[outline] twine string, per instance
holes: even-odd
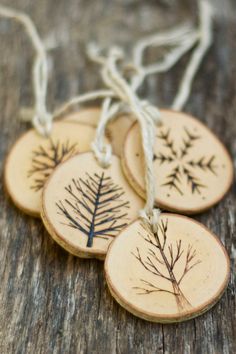
[[[127,92],[124,92],[124,80],[119,87],[119,81],[121,78],[120,73],[115,77],[116,86],[114,86],[114,69],[115,65],[111,59],[117,56],[118,60],[122,61],[123,67],[122,75],[124,76],[127,70],[127,68],[133,72],[131,79],[130,87],[128,93],[128,97],[137,91],[139,87],[143,82],[147,75],[166,71],[176,64],[183,54],[191,48],[196,43],[197,37],[197,31],[192,29],[189,25],[185,24],[174,30],[169,30],[155,35],[149,36],[144,39],[134,47],[132,63],[124,63],[124,54],[121,48],[117,47],[111,48],[107,58],[101,55],[101,50],[93,43],[88,44],[88,54],[91,60],[97,63],[102,67],[101,71],[103,80],[106,86],[110,88],[110,93],[114,92],[113,98],[119,99],[119,104],[116,103],[112,110],[106,116],[106,120],[102,114],[102,116],[98,123],[97,134],[93,148],[94,152],[102,166],[109,166],[107,151],[111,151],[105,142],[105,129],[102,125],[107,125],[109,121],[113,119],[122,112],[130,113],[132,111],[127,100]],[[165,45],[173,45],[175,47],[165,55],[163,59],[152,65],[146,67],[142,65],[143,60],[142,57],[146,48],[150,45],[155,46]],[[155,107],[148,104],[146,104],[146,109],[150,111],[150,113],[154,120],[158,115]],[[144,105],[144,101],[141,103]],[[125,89],[127,90],[127,85]]]
[[[197,30],[195,29],[187,22],[170,30],[152,35],[146,37],[141,40],[134,46],[133,53],[134,63],[135,67],[139,69],[140,74],[133,78],[132,83],[133,88],[136,89],[139,87],[147,76],[162,72],[165,72],[171,69],[181,58],[181,57],[195,45],[198,39],[199,35]],[[168,46],[173,47],[164,57],[163,59],[156,63],[146,66],[144,66],[143,62],[144,54],[147,48],[152,47],[161,47],[164,46]]]
[[[35,99],[35,113],[32,119],[32,123],[35,128],[39,133],[43,135],[47,135],[50,133],[52,124],[52,115],[47,111],[46,102],[47,93],[48,75],[48,69],[46,53],[44,46],[35,26],[32,20],[26,14],[19,11],[14,10],[4,6],[0,5],[0,15],[7,18],[12,19],[22,24],[31,40],[33,46],[35,50],[36,56],[33,68],[33,84]]]
[[[121,102],[128,107],[129,111],[133,113],[137,119],[141,127],[142,145],[145,163],[145,183],[147,187],[146,190],[146,204],[140,215],[149,219],[157,220],[153,215],[159,215],[161,211],[153,211],[155,192],[155,182],[153,168],[153,157],[154,131],[155,133],[154,122],[158,122],[160,117],[159,110],[148,102],[141,100],[133,89],[131,84],[126,79],[123,74],[122,67],[122,63],[124,60],[124,54],[118,47],[114,47],[109,50],[107,58],[102,60],[99,56],[99,62],[102,66],[101,75],[106,87],[110,88],[114,93],[116,98],[118,99],[118,103],[113,103],[110,98],[104,100],[101,117],[98,125],[96,138],[92,145],[93,150],[100,163],[104,168],[108,167],[110,163],[111,151],[103,141],[105,130],[105,126]]]
[[[201,34],[188,23],[185,23],[168,31],[162,32],[146,37],[138,42],[133,49],[133,64],[131,66],[136,73],[132,78],[132,87],[135,92],[138,89],[148,75],[167,71],[179,61],[181,57],[195,45]],[[113,91],[102,90],[94,91],[83,95],[75,96],[58,109],[51,114],[46,107],[47,90],[48,82],[48,67],[47,63],[46,50],[34,24],[30,17],[23,13],[0,5],[0,15],[18,21],[23,25],[33,44],[36,54],[33,70],[33,84],[35,99],[35,112],[31,119],[33,125],[40,134],[47,135],[50,133],[53,119],[63,114],[74,105],[108,97],[114,97]],[[164,45],[173,46],[173,49],[166,54],[163,59],[151,65],[147,66],[143,66],[143,59],[145,50],[149,47],[156,47]],[[91,45],[89,51],[90,58],[100,64],[104,64],[105,59],[96,52],[95,47]],[[184,77],[179,96],[182,96],[186,89],[190,84],[186,85],[186,80]],[[112,118],[116,117],[120,110],[122,111],[123,105],[117,105]],[[207,14],[201,21],[204,30],[207,26]],[[209,5],[203,4],[201,6],[209,12]],[[179,107],[179,102],[173,104],[173,107]],[[176,102],[180,99],[176,97]],[[95,51],[95,55],[91,54]],[[203,0],[200,2],[205,3]]]
[[[103,81],[108,88],[113,92],[115,97],[119,99],[120,104],[125,104],[138,120],[140,127],[145,169],[146,203],[144,209],[140,211],[140,216],[148,221],[151,225],[154,231],[157,231],[159,217],[161,213],[160,209],[154,207],[155,203],[156,187],[153,164],[154,131],[155,133],[154,122],[158,123],[160,118],[160,114],[159,110],[148,102],[140,99],[136,93],[137,89],[141,84],[147,75],[156,72],[167,69],[173,65],[190,49],[199,41],[199,43],[194,51],[178,92],[173,106],[177,109],[181,109],[188,99],[194,77],[212,41],[212,8],[206,0],[199,0],[200,24],[200,29],[196,32],[192,32],[189,37],[182,33],[182,41],[180,45],[171,52],[165,59],[165,63],[150,66],[146,68],[142,67],[142,58],[144,50],[148,44],[148,41],[137,47],[135,52],[134,69],[135,74],[129,83],[124,74],[125,70],[122,71],[122,63],[124,67],[124,54],[120,48],[114,47],[110,49],[107,58],[102,57],[97,49],[90,53],[93,60],[102,66],[101,74]],[[110,163],[111,150],[108,151],[107,147],[104,143],[104,138],[105,126],[112,117],[112,99],[109,98],[104,101],[101,118],[98,126],[96,138],[92,147],[102,166],[106,168]],[[120,105],[115,103],[118,110]],[[153,44],[155,38],[150,42]],[[102,154],[103,150],[106,153]]]
[[[47,109],[46,105],[48,81],[48,67],[47,62],[46,49],[33,22],[28,15],[22,12],[0,5],[0,15],[7,18],[12,19],[22,24],[26,31],[30,39],[35,50],[36,56],[33,67],[33,87],[35,99],[35,105],[34,114],[30,113],[30,119],[32,124],[39,133],[44,136],[48,136],[52,128],[52,120],[63,114],[69,109],[75,105],[80,104],[99,99],[104,99],[108,97],[114,97],[114,92],[110,90],[102,90],[94,91],[77,96],[70,99],[59,108],[50,113]],[[147,75],[156,72],[162,72],[168,70],[178,59],[176,56],[173,62],[169,56],[165,57],[160,63],[156,63],[153,68],[143,68],[137,63],[142,61],[143,52],[148,45],[165,45],[178,44],[184,36],[188,34],[192,39],[192,44],[194,41],[194,33],[189,24],[184,24],[178,28],[148,37],[138,44],[135,50],[134,58],[136,58],[136,63],[134,63],[133,69],[136,68],[138,74],[133,82],[133,87],[135,91],[141,84]],[[123,104],[115,106],[111,111],[113,118],[123,110]],[[97,52],[92,58],[92,49],[90,51],[90,56],[93,60],[101,64],[104,63],[104,58],[100,57]],[[29,114],[21,120],[29,120]]]
[[[150,36],[141,41],[133,49],[133,62],[129,64],[125,63],[123,50],[118,47],[112,47],[109,51],[107,57],[102,56],[94,44],[89,46],[88,50],[90,58],[101,66],[101,75],[107,89],[94,91],[74,97],[64,104],[52,114],[47,111],[46,104],[48,77],[48,70],[46,54],[46,50],[31,19],[23,13],[0,6],[0,15],[17,20],[24,26],[31,40],[36,52],[33,73],[33,80],[35,99],[35,114],[31,122],[41,135],[49,135],[52,124],[52,119],[62,114],[73,105],[82,103],[97,99],[103,99],[101,114],[92,148],[96,157],[102,166],[106,168],[110,165],[112,153],[111,145],[105,142],[105,130],[109,121],[122,111],[132,112],[137,119],[140,126],[145,167],[146,203],[144,209],[140,212],[140,216],[148,220],[155,230],[158,226],[158,221],[161,211],[154,208],[156,190],[153,163],[153,153],[155,125],[160,121],[160,114],[159,109],[148,102],[139,98],[136,92],[147,76],[153,74],[166,71],[176,64],[182,56],[199,42],[191,58],[181,82],[180,87],[173,104],[173,108],[181,109],[188,100],[193,80],[206,52],[212,41],[212,8],[207,0],[199,0],[200,23],[199,30],[193,29],[189,24],[185,24],[176,29]],[[147,66],[143,66],[143,58],[145,50],[151,46],[162,46],[167,45],[174,47],[161,61]],[[132,70],[133,75],[130,80],[126,76],[127,69]]]
[[[176,110],[182,110],[186,104],[189,98],[191,91],[193,81],[200,67],[202,61],[204,57],[212,43],[213,39],[213,15],[214,13],[212,5],[206,0],[199,0],[199,42],[191,57],[184,74],[177,93],[173,103],[172,108]]]

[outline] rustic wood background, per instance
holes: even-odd
[[[51,240],[40,221],[23,215],[8,199],[1,184],[0,245],[0,354],[19,353],[49,354],[54,353],[153,354],[163,353],[236,354],[235,282],[236,245],[235,241],[236,189],[235,184],[225,199],[218,205],[197,218],[219,236],[230,254],[232,271],[230,284],[221,301],[210,311],[197,319],[177,325],[162,325],[149,323],[134,317],[119,306],[109,294],[103,274],[103,263],[95,260],[82,260],[69,255]],[[187,18],[194,19],[196,15],[196,3],[191,0],[111,0],[90,1],[86,0],[3,0],[5,4],[27,12],[35,22],[40,33],[44,39],[56,38],[58,47],[50,52],[49,60],[51,71],[48,99],[49,107],[53,107],[79,92],[100,87],[100,80],[97,73],[97,68],[88,61],[85,54],[85,42],[93,40],[105,47],[115,43],[123,45],[129,50],[131,43],[141,36],[161,28],[167,28]],[[185,110],[197,116],[211,128],[225,144],[235,160],[236,151],[236,0],[215,1],[215,7],[219,6],[215,27],[215,41],[195,81],[191,98]],[[27,125],[18,120],[20,106],[30,106],[33,101],[31,74],[33,53],[29,40],[20,26],[0,18],[0,158],[3,163],[7,152],[19,135],[27,129]],[[186,62],[185,58],[177,67],[167,74],[147,80],[142,90],[143,95],[161,106],[168,106],[171,102]],[[148,60],[155,60],[156,53],[149,52]]]

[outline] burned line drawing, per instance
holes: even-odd
[[[36,192],[40,191],[43,187],[45,182],[57,165],[64,161],[71,156],[76,153],[77,149],[77,143],[70,143],[68,140],[64,142],[60,141],[61,140],[53,141],[51,138],[48,142],[48,146],[39,145],[37,149],[32,152],[32,165],[28,173],[28,178],[33,178],[31,189]]]
[[[65,187],[68,196],[67,198],[56,203],[58,209],[58,213],[63,217],[63,223],[68,226],[78,230],[88,237],[86,247],[92,247],[94,238],[100,238],[107,240],[114,237],[127,225],[129,220],[127,211],[130,207],[130,203],[125,198],[125,192],[122,187],[114,183],[111,177],[102,172],[103,173],[86,174],[85,178],[72,179],[71,183]]]
[[[196,158],[192,156],[192,148],[196,146],[197,141],[202,138],[200,136],[190,132],[185,126],[183,129],[183,136],[181,142],[181,146],[177,147],[175,142],[171,135],[171,130],[167,128],[163,127],[156,138],[160,139],[164,150],[154,154],[153,160],[159,162],[159,166],[168,165],[169,171],[163,184],[161,185],[169,188],[169,190],[174,190],[181,195],[184,195],[185,185],[187,186],[189,191],[193,194],[201,194],[203,189],[207,189],[207,185],[206,181],[208,172],[216,176],[216,168],[215,161],[216,157],[214,155],[208,156],[200,156]],[[201,178],[197,177],[197,172],[201,170],[204,172],[204,177]]]
[[[192,269],[202,262],[197,256],[197,251],[190,245],[186,248],[184,247],[181,238],[176,243],[168,242],[168,218],[166,222],[162,221],[158,224],[157,232],[154,233],[149,225],[143,223],[142,226],[144,232],[140,233],[147,245],[147,249],[141,249],[137,247],[135,252],[131,253],[146,271],[146,272],[155,276],[155,280],[151,281],[144,279],[139,279],[141,285],[133,287],[138,295],[145,295],[162,292],[174,295],[179,312],[188,310],[192,308],[191,302],[185,295],[181,289],[181,285],[185,279],[186,275],[190,273]],[[176,267],[181,261],[183,264],[181,274],[176,275]],[[158,280],[164,279],[166,285],[163,287],[158,285]]]

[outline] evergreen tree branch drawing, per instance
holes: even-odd
[[[163,165],[170,167],[165,180],[162,186],[168,187],[170,190],[174,190],[179,194],[184,196],[185,186],[189,187],[188,190],[193,194],[202,194],[202,191],[207,188],[207,184],[202,181],[203,177],[199,178],[197,171],[203,171],[205,174],[210,173],[216,175],[215,155],[209,157],[205,156],[201,156],[196,158],[192,158],[192,149],[196,146],[196,142],[202,137],[191,132],[185,127],[183,129],[183,135],[180,146],[176,146],[176,142],[171,137],[171,130],[163,127],[157,137],[161,141],[164,151],[161,150],[154,154],[153,161],[157,161],[161,167]]]
[[[46,180],[50,175],[56,166],[71,156],[76,152],[76,148],[77,144],[73,142],[73,144],[68,141],[64,142],[60,142],[59,140],[55,142],[51,139],[49,141],[49,146],[45,147],[41,145],[33,152],[32,162],[32,166],[28,173],[29,178],[33,177],[33,183],[31,187],[35,192],[40,191],[43,187]]]
[[[113,182],[111,177],[106,177],[104,171],[100,174],[95,173],[92,175],[86,174],[86,178],[72,179],[71,183],[65,187],[68,196],[65,200],[57,202],[56,204],[59,214],[63,216],[64,224],[78,230],[87,236],[87,247],[92,247],[94,238],[97,237],[102,238],[107,240],[116,236],[128,223],[128,216],[127,209],[129,209],[129,201],[124,200],[125,193],[122,188],[114,183]]]
[[[190,309],[192,306],[190,302],[181,290],[181,285],[188,273],[202,261],[197,258],[197,251],[190,245],[185,249],[180,238],[176,243],[168,243],[168,218],[166,222],[161,221],[159,225],[156,233],[153,233],[150,226],[146,224],[142,225],[145,233],[139,234],[143,237],[147,244],[147,249],[141,252],[139,248],[136,248],[136,251],[132,253],[145,270],[156,277],[156,282],[152,282],[145,279],[139,279],[142,285],[133,287],[139,295],[147,295],[153,293],[164,292],[173,295],[175,298],[178,309],[181,311]],[[182,273],[177,277],[175,270],[177,265],[180,261],[183,262]],[[162,287],[158,285],[158,279],[164,279],[167,287]]]

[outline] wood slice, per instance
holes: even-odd
[[[114,154],[120,157],[122,152],[123,147],[125,138],[129,129],[132,125],[135,119],[132,115],[121,115],[114,119],[116,120],[110,122],[106,130],[106,135],[112,145],[113,151]],[[97,107],[98,108],[88,108],[71,114],[66,117],[67,120],[84,123],[88,124],[96,128],[101,113],[101,109]]]
[[[161,110],[162,125],[156,128],[155,136],[156,136],[154,148],[154,169],[156,177],[156,196],[155,200],[157,205],[164,209],[189,214],[195,214],[206,210],[221,200],[227,192],[233,181],[233,166],[229,155],[226,149],[214,134],[204,125],[196,119],[186,114],[169,110]],[[140,131],[137,123],[132,126],[127,135],[124,146],[122,158],[122,165],[125,173],[129,181],[135,190],[143,197],[145,197],[144,167]]]
[[[105,272],[108,285],[112,295],[118,302],[122,306],[134,315],[149,321],[166,323],[183,321],[197,316],[208,310],[219,300],[227,286],[230,272],[229,260],[225,249],[217,237],[201,224],[187,217],[174,214],[162,214],[158,226],[158,231],[154,234],[149,226],[139,218],[119,234],[109,249],[105,263]]]
[[[77,256],[85,258],[93,258],[104,259],[109,245],[114,238],[118,233],[138,216],[138,212],[143,206],[143,201],[133,190],[129,185],[122,172],[119,157],[112,156],[111,165],[105,169],[100,167],[92,152],[75,155],[56,168],[46,184],[43,191],[42,206],[42,219],[49,233],[64,249]]]
[[[101,113],[101,109],[98,107],[91,107],[87,108],[84,108],[78,111],[69,114],[63,119],[66,120],[82,123],[90,125],[96,128]]]
[[[26,213],[32,216],[40,217],[40,202],[43,185],[55,167],[61,162],[76,153],[90,150],[90,145],[95,136],[95,129],[87,125],[70,122],[62,121],[53,123],[53,129],[49,138],[42,137],[33,129],[22,135],[16,142],[12,148],[6,160],[4,177],[6,189],[16,206]]]

